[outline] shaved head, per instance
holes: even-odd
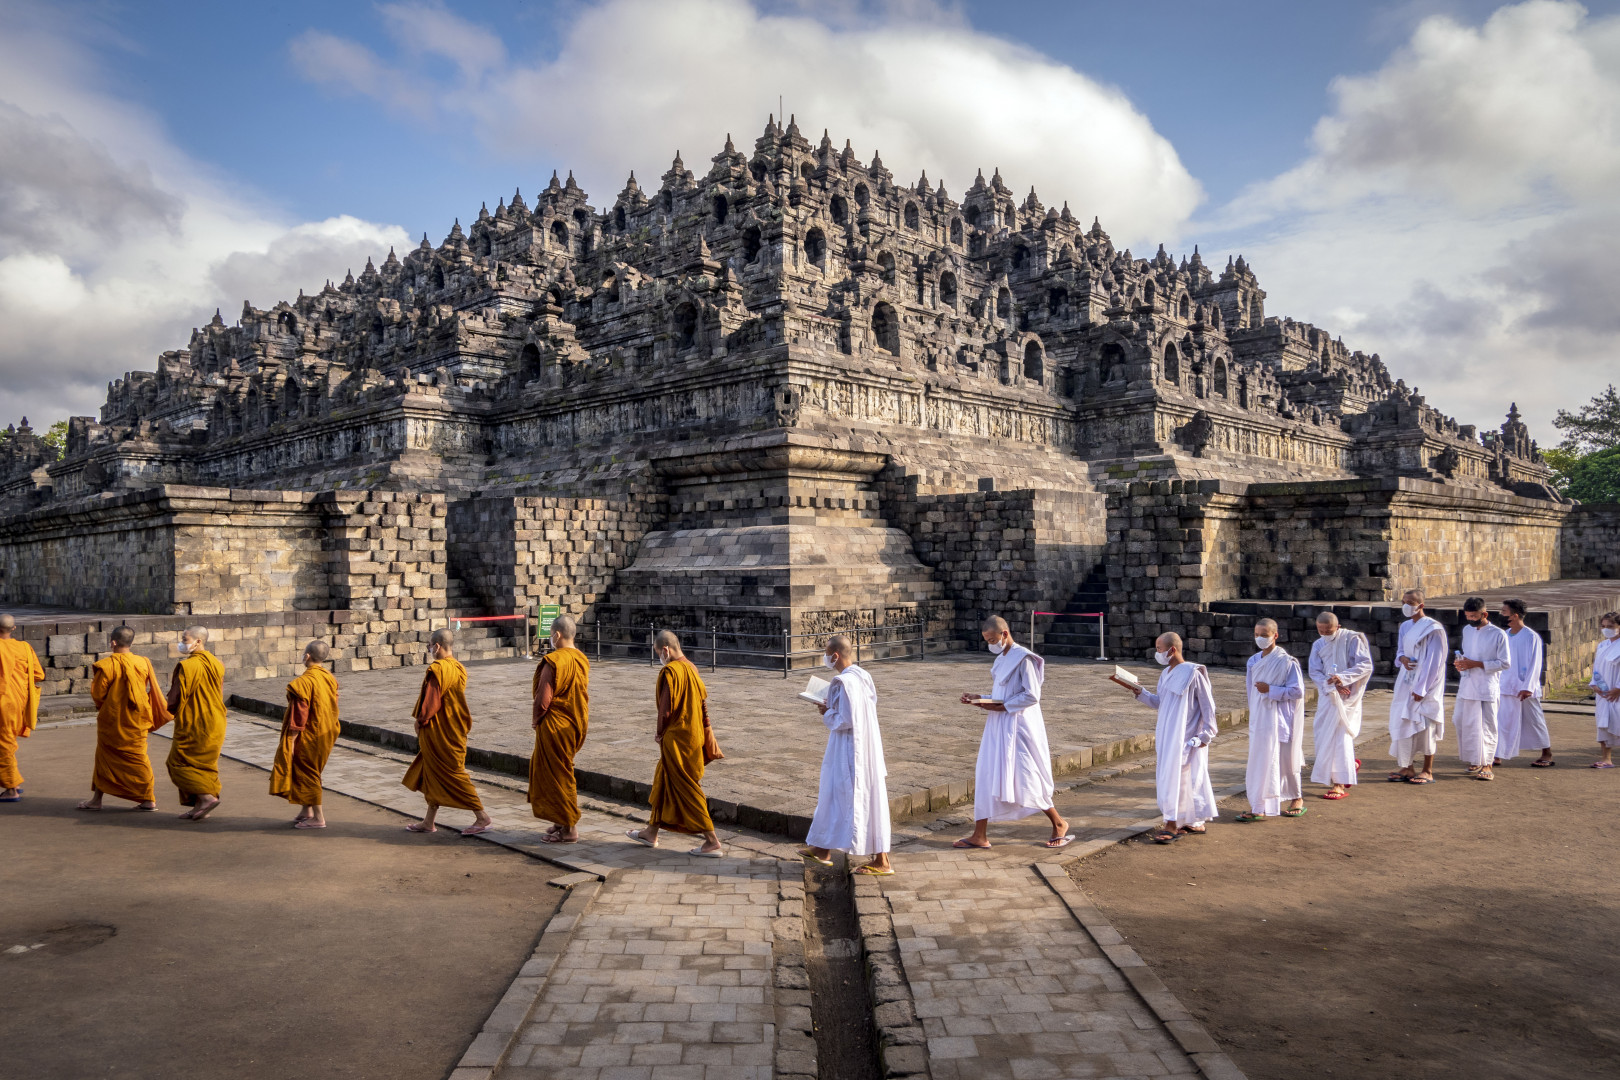
[[[305,650],[305,658],[319,663],[327,661],[330,655],[330,646],[325,640],[315,639],[308,643]]]
[[[454,635],[449,628],[442,628],[433,632],[429,642],[430,646],[439,646],[448,650],[452,648]]]
[[[1155,642],[1157,648],[1162,651],[1168,651],[1172,649],[1180,650],[1183,645],[1181,637],[1176,632],[1167,632],[1160,635]]]
[[[673,631],[663,630],[658,632],[655,638],[655,647],[659,649],[670,649],[676,658],[684,656],[678,636]]]
[[[853,656],[853,645],[848,637],[840,634],[830,637],[827,643],[825,651],[847,660]]]
[[[182,636],[199,643],[206,643],[208,639],[208,630],[203,626],[199,625],[195,625],[182,630]]]
[[[990,616],[985,619],[981,625],[981,630],[985,632],[993,632],[999,634],[1008,632],[1008,625],[1005,619],[999,616]]]
[[[1403,602],[1419,605],[1423,604],[1425,599],[1422,589],[1409,589],[1403,593]]]
[[[113,630],[110,635],[110,640],[113,645],[126,648],[132,645],[135,637],[135,631],[127,625],[121,625]]]
[[[576,620],[572,616],[565,614],[560,614],[552,622],[551,633],[566,643],[573,643],[577,630]]]
[[[1277,637],[1279,633],[1278,624],[1272,618],[1262,618],[1255,623],[1255,631],[1257,636]]]
[[[1336,629],[1340,623],[1335,613],[1328,611],[1323,611],[1317,615],[1316,622],[1319,627],[1327,627],[1331,629]]]
[[[0,631],[10,631],[15,629],[16,623],[15,617],[7,613],[0,616]]]

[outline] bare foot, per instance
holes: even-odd
[[[145,802],[141,802],[131,807],[132,811],[143,812],[154,812],[158,809],[155,803]]]
[[[202,821],[217,808],[221,800],[217,797],[210,796],[211,801],[198,807],[194,808],[190,815],[191,820]]]
[[[436,832],[438,828],[434,825],[427,825],[419,822],[410,824],[404,827],[406,831],[419,834]]]
[[[88,811],[98,811],[102,809],[100,796],[87,800],[81,801],[76,805],[76,809]]]
[[[952,846],[959,849],[988,849],[992,845],[987,841],[984,843],[975,843],[971,837],[960,839],[954,842]]]
[[[1056,822],[1052,823],[1053,833],[1051,839],[1060,839],[1067,836],[1069,823],[1064,819],[1060,817]]]

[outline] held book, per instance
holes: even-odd
[[[969,704],[1003,704],[1003,700],[984,696],[976,696],[970,699]]]
[[[1133,686],[1140,687],[1141,683],[1135,675],[1129,671],[1117,665],[1115,665],[1113,673],[1113,678],[1129,684]]]
[[[809,679],[805,689],[796,696],[819,705],[825,704],[830,690],[830,682],[812,675]]]

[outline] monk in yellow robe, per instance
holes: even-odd
[[[330,655],[329,643],[316,639],[307,644],[303,659],[306,671],[287,685],[288,704],[271,776],[269,793],[302,806],[292,825],[300,829],[324,829],[326,825],[322,803],[321,775],[340,731],[337,680],[322,665]]]
[[[588,730],[588,700],[589,660],[575,647],[576,621],[567,614],[556,617],[551,628],[551,649],[536,668],[533,684],[533,721],[535,745],[530,764],[528,798],[535,817],[555,822],[542,838],[546,843],[574,843],[579,840],[578,825],[580,817],[574,763]]]
[[[174,720],[170,751],[166,763],[169,775],[180,794],[180,804],[192,808],[178,816],[184,820],[202,821],[219,805],[221,792],[218,764],[225,736],[226,716],[223,694],[223,665],[206,647],[207,629],[199,625],[188,628],[181,633],[180,648],[182,655],[173,672],[167,703]]]
[[[104,794],[136,802],[135,811],[156,811],[154,776],[147,753],[148,734],[171,720],[164,696],[158,690],[158,681],[150,660],[131,651],[135,635],[133,628],[119,625],[110,635],[111,653],[93,665],[91,696],[97,708],[97,741],[91,798],[76,805],[79,810],[100,811]]]
[[[408,832],[425,833],[436,832],[435,816],[442,805],[475,812],[475,824],[461,831],[461,835],[475,835],[489,830],[493,821],[485,811],[465,764],[471,721],[466,695],[467,675],[465,667],[453,657],[453,634],[448,628],[433,632],[430,641],[429,666],[413,713],[419,750],[401,783],[409,789],[423,793],[428,809],[421,822],[405,826]]]
[[[720,858],[724,852],[715,832],[701,784],[706,761],[719,758],[706,709],[706,689],[696,668],[683,654],[677,635],[666,629],[655,637],[655,653],[662,665],[656,684],[658,719],[656,740],[660,746],[660,759],[652,782],[649,823],[644,829],[627,831],[629,838],[646,846],[656,846],[660,829],[703,836],[705,844],[688,852],[701,857]]]
[[[29,736],[36,726],[39,698],[39,683],[44,679],[44,672],[33,647],[26,642],[14,637],[16,622],[12,615],[0,615],[0,802],[18,802],[22,799],[24,780],[17,766],[18,739]]]

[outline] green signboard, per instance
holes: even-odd
[[[549,637],[554,621],[561,613],[560,605],[543,605],[538,608],[539,618],[537,637],[542,638]]]

